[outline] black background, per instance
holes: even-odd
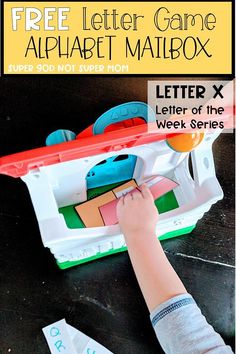
[[[0,234],[1,238],[0,269],[0,353],[29,354],[47,354],[49,351],[41,330],[45,326],[63,318],[69,323],[101,343],[116,354],[127,353],[131,354],[162,353],[150,323],[148,312],[135,278],[127,253],[123,253],[63,271],[58,269],[50,252],[43,247],[29,194],[22,180],[0,175]],[[17,78],[5,77],[0,80],[0,156],[37,147],[44,145],[46,136],[54,130],[61,128],[79,132],[95,121],[97,117],[112,106],[132,100],[146,101],[147,79],[143,78],[81,77],[41,77]],[[234,134],[222,134],[214,144],[214,153],[217,175],[225,194],[224,199],[216,204],[199,222],[192,234],[165,241],[162,244],[170,261],[180,276],[188,290],[194,297],[208,320],[229,344],[233,346],[234,334],[234,152]]]

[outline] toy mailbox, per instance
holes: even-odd
[[[139,185],[153,176],[163,176],[176,183],[176,187],[155,200],[155,204],[160,214],[159,220],[156,230],[156,234],[161,240],[191,232],[205,212],[209,210],[211,205],[223,197],[223,193],[216,177],[212,152],[212,144],[220,132],[206,133],[197,143],[192,145],[192,151],[175,151],[166,140],[175,138],[160,133],[156,128],[154,112],[149,111],[147,104],[140,102],[131,102],[113,108],[105,113],[91,126],[77,136],[70,132],[61,130],[54,133],[47,138],[47,146],[0,158],[0,173],[15,177],[20,177],[27,185],[33,204],[44,246],[50,248],[56,259],[58,266],[62,269],[108,255],[126,250],[125,241],[118,224],[87,227],[75,209],[82,204],[91,201],[108,193],[112,200],[111,191],[125,183],[132,181]],[[87,214],[92,213],[92,206],[87,208]],[[194,174],[190,174],[190,163]],[[184,143],[184,133],[182,139]]]

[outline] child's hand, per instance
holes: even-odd
[[[125,236],[132,234],[140,233],[143,235],[150,233],[155,234],[155,230],[158,219],[158,213],[156,208],[154,204],[154,200],[152,195],[149,189],[145,184],[140,188],[141,192],[136,191],[121,198],[117,206],[117,215],[118,219],[121,229]]]

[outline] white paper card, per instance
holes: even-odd
[[[146,182],[144,181],[149,188],[155,184],[160,182],[160,181],[164,179],[164,177],[162,176],[158,176],[147,180]]]
[[[83,333],[73,327],[68,324],[67,323],[67,327],[71,337],[73,343],[77,353],[82,353],[85,347],[86,347],[90,340],[90,337],[89,337]]]
[[[66,323],[67,322],[63,319],[48,326],[42,329],[45,336],[51,352],[53,354],[63,353],[68,354],[113,354],[113,353],[97,342],[75,328]]]
[[[116,197],[119,198],[126,195],[127,193],[135,189],[134,187],[130,187],[126,188],[120,191],[115,193]]]
[[[48,326],[44,328],[43,327],[43,332],[46,338],[49,347],[52,354],[64,353],[65,354],[77,354],[77,352],[72,342],[71,338],[67,329],[67,325],[64,319],[63,319]]]
[[[106,348],[95,341],[91,339],[90,340],[82,353],[83,354],[112,354],[112,352],[107,349]]]

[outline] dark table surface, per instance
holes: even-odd
[[[149,320],[149,315],[126,252],[63,271],[58,269],[50,252],[42,246],[37,223],[26,186],[21,180],[0,175],[0,231],[1,239],[0,266],[0,353],[29,354],[47,354],[49,351],[41,330],[45,326],[64,318],[70,324],[98,341],[116,354],[147,354],[162,353]],[[0,156],[44,145],[45,138],[50,132],[59,128],[69,129],[78,132],[95,121],[97,117],[107,109],[117,104],[132,100],[146,100],[146,78],[139,78],[48,78],[8,78],[0,79]],[[217,176],[224,191],[224,199],[213,206],[207,214],[198,222],[197,227],[191,234],[166,241],[162,243],[169,260],[180,276],[188,290],[194,297],[208,320],[230,345],[234,345],[234,134],[222,134],[213,145]]]

